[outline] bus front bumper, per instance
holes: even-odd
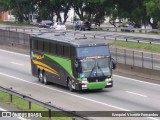
[[[88,90],[86,89],[90,90],[94,90],[99,89],[108,88],[113,86],[113,81],[108,82],[104,81],[105,82],[95,82],[84,84],[81,83],[77,84],[76,83],[75,89],[78,90]]]

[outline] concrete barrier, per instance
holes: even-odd
[[[159,70],[155,70],[144,68],[134,66],[128,65],[126,65],[118,63],[117,65],[117,69],[113,72],[116,73],[123,73],[121,74],[136,76],[152,80],[160,80],[160,71]]]

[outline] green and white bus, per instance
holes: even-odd
[[[43,33],[43,34],[31,36],[30,41],[30,47],[31,67],[33,76],[34,76],[38,77],[39,81],[45,84],[47,84],[51,82],[54,83],[62,85],[68,87],[70,91],[78,90],[82,90],[89,89],[87,90],[101,89],[111,87],[113,86],[112,73],[112,69],[114,69],[115,65],[112,60],[110,53],[109,46],[102,41],[94,39],[88,38],[75,38],[75,36],[72,36],[68,34],[64,34],[58,33],[60,34],[50,33]]]

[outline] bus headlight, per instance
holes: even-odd
[[[111,81],[112,79],[113,78],[108,78],[104,80],[108,82]]]
[[[81,84],[82,83],[84,84],[88,83],[87,78],[82,78]]]
[[[88,81],[84,80],[82,80],[83,85],[84,84],[88,83]]]

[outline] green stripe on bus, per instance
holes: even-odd
[[[71,65],[71,60],[64,58],[59,57],[52,55],[45,54],[45,55],[56,62],[63,68],[66,70],[66,73],[67,71],[72,78],[73,76]]]

